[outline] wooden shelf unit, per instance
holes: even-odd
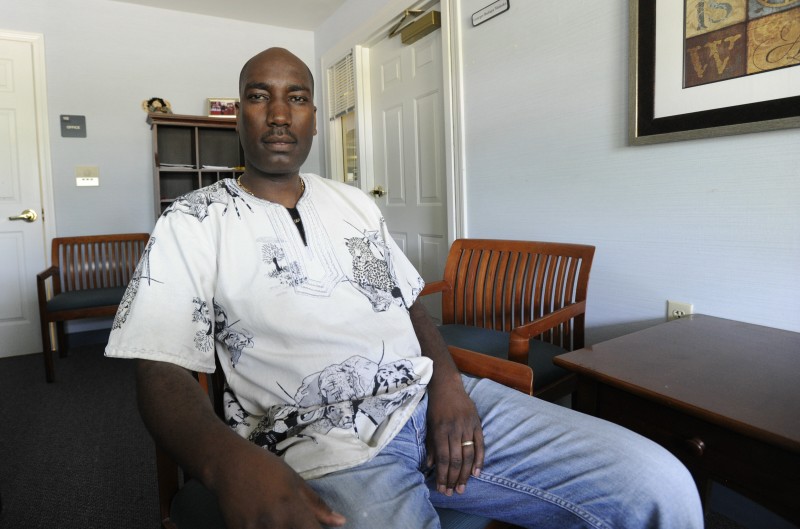
[[[237,176],[243,172],[244,158],[235,127],[236,119],[172,114],[149,113],[147,119],[152,131],[154,170],[154,194],[156,218],[160,215],[177,197],[225,178]]]

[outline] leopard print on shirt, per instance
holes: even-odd
[[[353,258],[353,269],[354,279],[357,284],[365,288],[369,287],[386,292],[391,293],[396,286],[396,284],[390,273],[389,267],[386,261],[375,256],[370,248],[370,243],[367,238],[357,237],[346,239],[346,244],[349,251]]]

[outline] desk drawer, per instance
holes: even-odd
[[[746,436],[649,400],[601,384],[597,387],[595,415],[637,432],[659,443],[679,458],[699,480],[711,478],[745,494],[796,523],[800,520],[800,507],[797,496],[800,491],[800,454]]]

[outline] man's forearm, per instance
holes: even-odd
[[[199,479],[209,488],[213,488],[217,461],[237,445],[249,442],[237,435],[217,417],[207,396],[195,379],[186,369],[164,362],[138,360],[136,372],[138,404],[143,421],[156,441],[180,466]]]
[[[434,372],[432,382],[437,382],[441,380],[447,380],[461,385],[460,376],[449,352],[445,342],[423,305],[418,300],[410,309],[411,320],[423,355],[431,358],[434,364]]]

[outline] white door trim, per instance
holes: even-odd
[[[457,238],[466,237],[465,170],[465,161],[462,115],[462,65],[459,23],[461,10],[456,0],[438,0],[441,12],[442,56],[444,92],[445,146],[448,209],[448,243]],[[322,94],[327,94],[327,70],[352,49],[356,73],[356,108],[359,130],[358,144],[359,148],[360,186],[365,192],[373,188],[371,118],[369,111],[369,65],[368,47],[378,39],[382,39],[397,21],[400,13],[409,8],[427,8],[438,2],[429,0],[419,1],[409,6],[409,0],[391,0],[377,15],[340,41],[321,57],[321,72]],[[331,163],[330,139],[326,133],[325,140],[326,163]],[[317,114],[327,120],[327,101],[323,98],[323,112]]]
[[[464,131],[462,119],[464,114],[463,101],[462,73],[463,69],[460,28],[461,14],[460,2],[453,0],[440,0],[442,12],[443,55],[444,113],[445,122],[446,170],[448,185],[448,224],[451,244],[457,238],[467,238],[466,171],[464,145]]]
[[[52,262],[50,254],[50,242],[55,235],[55,209],[54,204],[49,134],[45,64],[44,38],[42,34],[21,32],[6,30],[0,30],[0,39],[30,43],[32,49],[33,59],[34,89],[38,151],[38,159],[40,180],[41,200],[43,212],[42,216],[45,244],[44,253],[47,265]]]

